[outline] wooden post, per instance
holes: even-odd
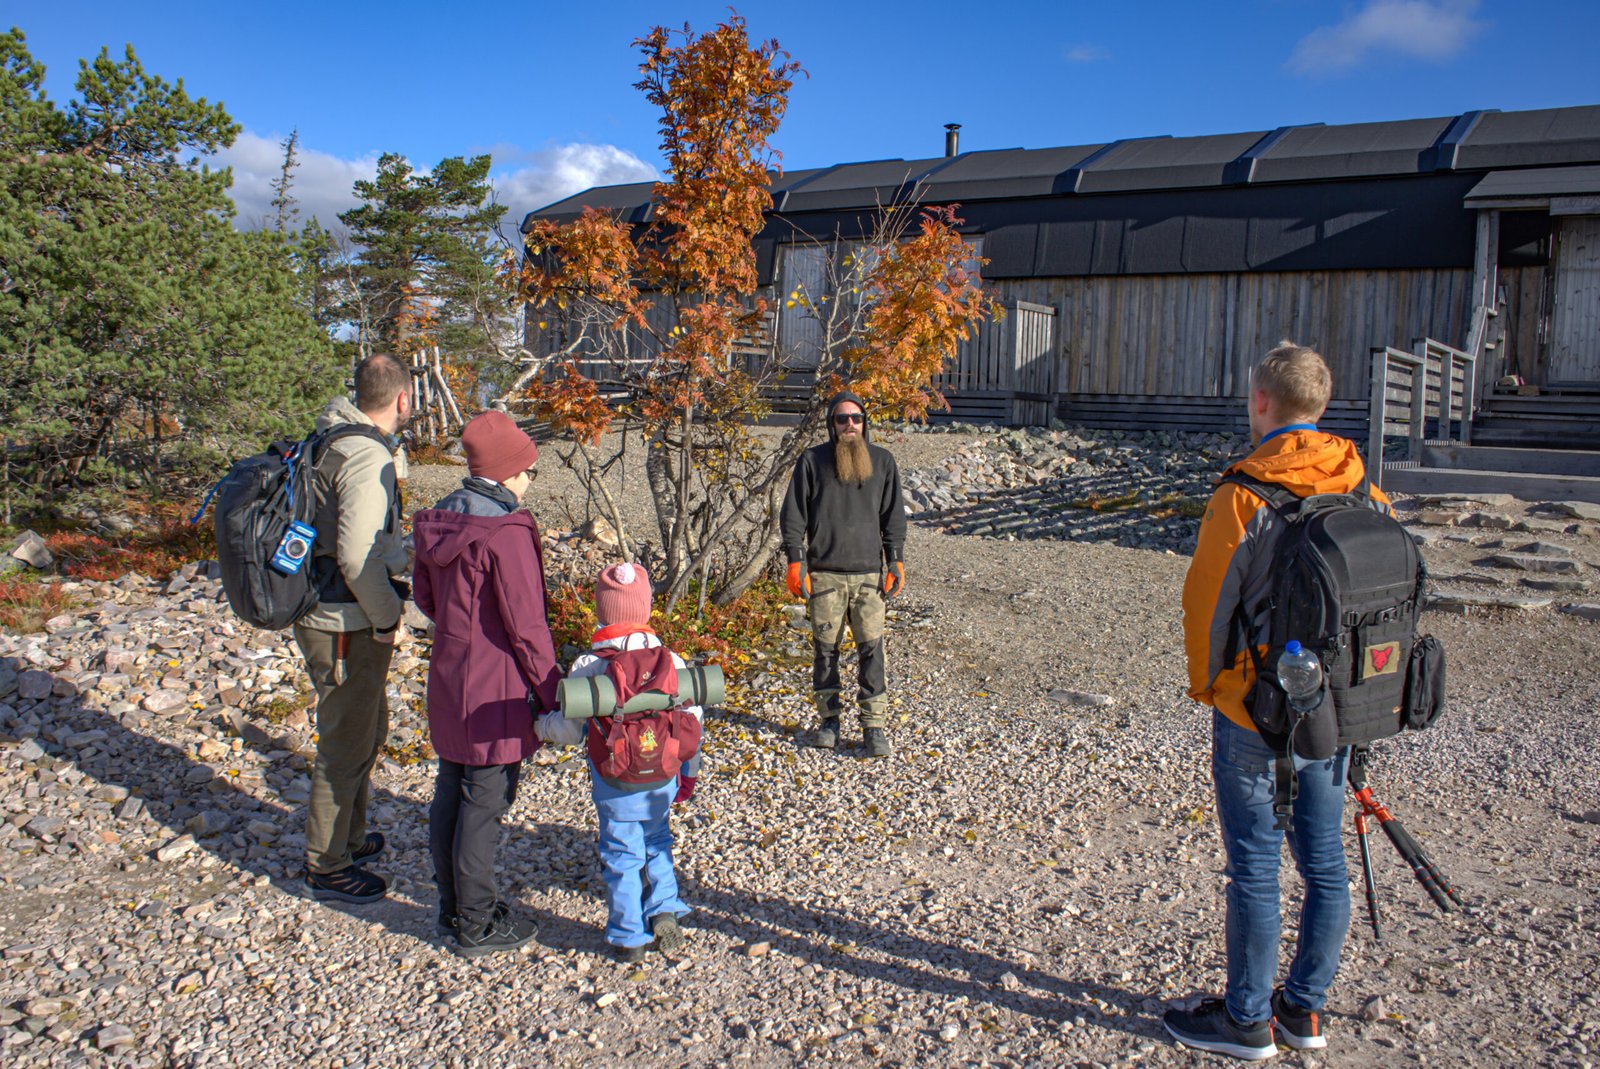
[[[1382,472],[1384,428],[1386,421],[1388,356],[1387,349],[1375,348],[1371,350],[1371,391],[1369,407],[1369,428],[1367,452],[1367,470],[1369,479],[1374,487],[1381,487]]]
[[[1420,460],[1427,413],[1428,360],[1426,340],[1417,340],[1413,350],[1418,362],[1411,368],[1411,396],[1408,435],[1407,459],[1414,462]]]

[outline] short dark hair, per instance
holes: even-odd
[[[384,353],[374,353],[357,364],[354,377],[356,400],[356,407],[363,412],[374,412],[382,409],[394,401],[400,392],[411,389],[412,379],[410,370],[395,356]]]

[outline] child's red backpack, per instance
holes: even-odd
[[[586,734],[588,756],[603,779],[630,784],[651,784],[669,781],[699,748],[702,730],[700,721],[682,705],[666,709],[591,718]],[[650,678],[649,671],[639,671],[668,654],[661,646],[647,649],[622,650],[600,649],[590,651],[608,661],[608,673],[615,683]],[[675,672],[671,690],[654,684],[634,689],[676,695]],[[625,700],[625,686],[618,686],[619,700]]]

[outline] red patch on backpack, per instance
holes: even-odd
[[[1399,641],[1392,641],[1366,648],[1363,663],[1362,680],[1377,676],[1391,674],[1398,670]]]

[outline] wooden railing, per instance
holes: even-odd
[[[1454,426],[1459,424],[1461,442],[1469,445],[1476,406],[1477,356],[1427,338],[1417,341],[1414,353],[1389,347],[1373,348],[1367,465],[1373,485],[1381,485],[1384,435],[1404,433],[1408,439],[1408,460],[1419,461],[1429,418],[1435,419],[1436,440],[1450,440]]]

